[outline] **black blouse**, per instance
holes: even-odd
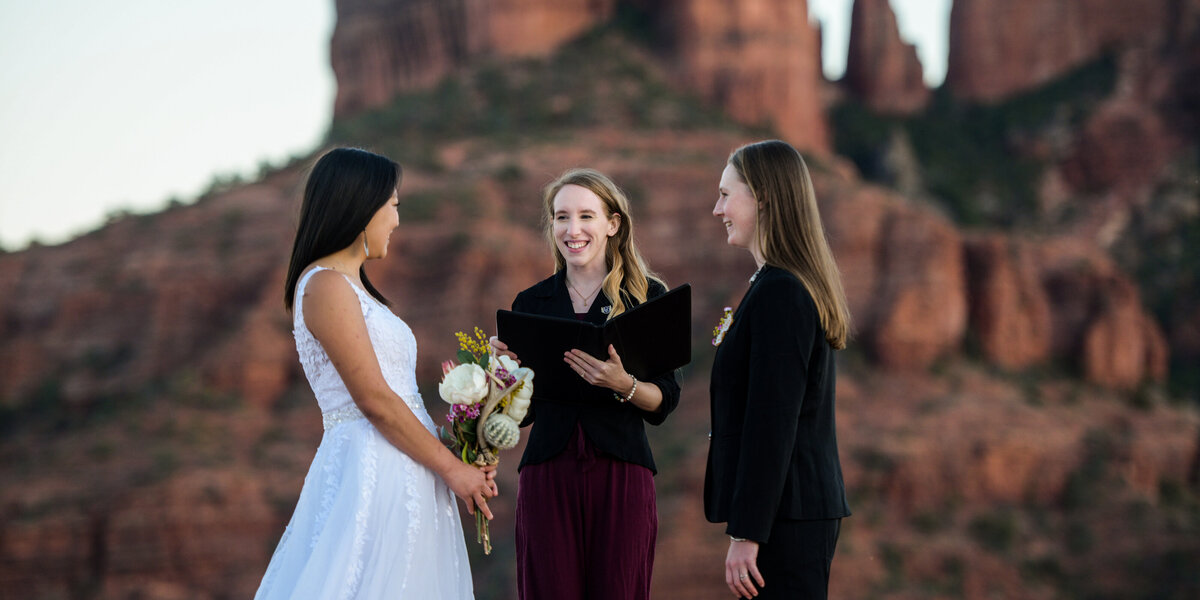
[[[554,400],[539,397],[534,398],[522,425],[533,424],[518,471],[526,465],[545,462],[562,452],[578,425],[597,449],[620,460],[644,466],[657,473],[643,424],[660,425],[679,403],[680,388],[674,372],[648,381],[661,389],[663,400],[657,412],[644,411],[631,403],[621,403],[613,397],[613,390],[592,385],[585,397]],[[554,275],[519,293],[512,305],[512,311],[568,318],[576,318],[566,284],[564,269]],[[604,308],[612,304],[603,293],[597,295],[584,319],[598,325],[607,319]],[[649,283],[648,298],[660,296],[668,290],[652,279]],[[623,299],[628,309],[638,304],[636,300],[625,294]]]

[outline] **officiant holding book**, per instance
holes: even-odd
[[[575,347],[562,352],[561,360],[578,378],[573,385],[542,391],[541,379],[523,426],[533,424],[520,465],[516,517],[517,580],[521,599],[649,598],[658,521],[653,478],[656,469],[643,424],[660,425],[677,405],[681,391],[673,371],[642,381],[629,372],[615,346],[609,345],[599,358]],[[556,263],[555,274],[518,294],[511,307],[514,312],[575,319],[599,326],[667,292],[665,285],[651,273],[635,245],[628,198],[607,176],[588,168],[567,171],[544,188],[546,231]],[[504,328],[491,342],[497,351],[521,359],[506,344]]]

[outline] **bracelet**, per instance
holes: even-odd
[[[732,543],[733,542],[744,542],[748,541],[747,538],[736,537],[731,535],[729,536]]]
[[[638,380],[631,374],[627,373],[633,381],[633,385],[628,395],[624,397],[614,392],[614,397],[619,401],[623,403],[631,401],[635,393],[638,384]]]

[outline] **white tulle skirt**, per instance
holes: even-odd
[[[294,599],[368,600],[385,599],[473,599],[472,581],[459,514],[453,494],[441,479],[389,443],[365,418],[357,418],[327,427],[306,478],[294,513],[274,553],[255,598],[259,600]]]

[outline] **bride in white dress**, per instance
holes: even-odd
[[[461,599],[473,597],[471,575],[454,495],[462,499],[472,515],[477,508],[492,518],[485,499],[497,495],[493,468],[482,470],[464,464],[439,442],[415,382],[416,343],[410,328],[390,311],[361,268],[365,259],[385,257],[390,234],[399,223],[396,202],[401,168],[390,159],[362,150],[342,148],[330,151],[317,162],[307,183],[287,280],[285,303],[293,312],[294,334],[302,366],[323,414],[324,432],[292,517],[277,546],[255,599]]]

